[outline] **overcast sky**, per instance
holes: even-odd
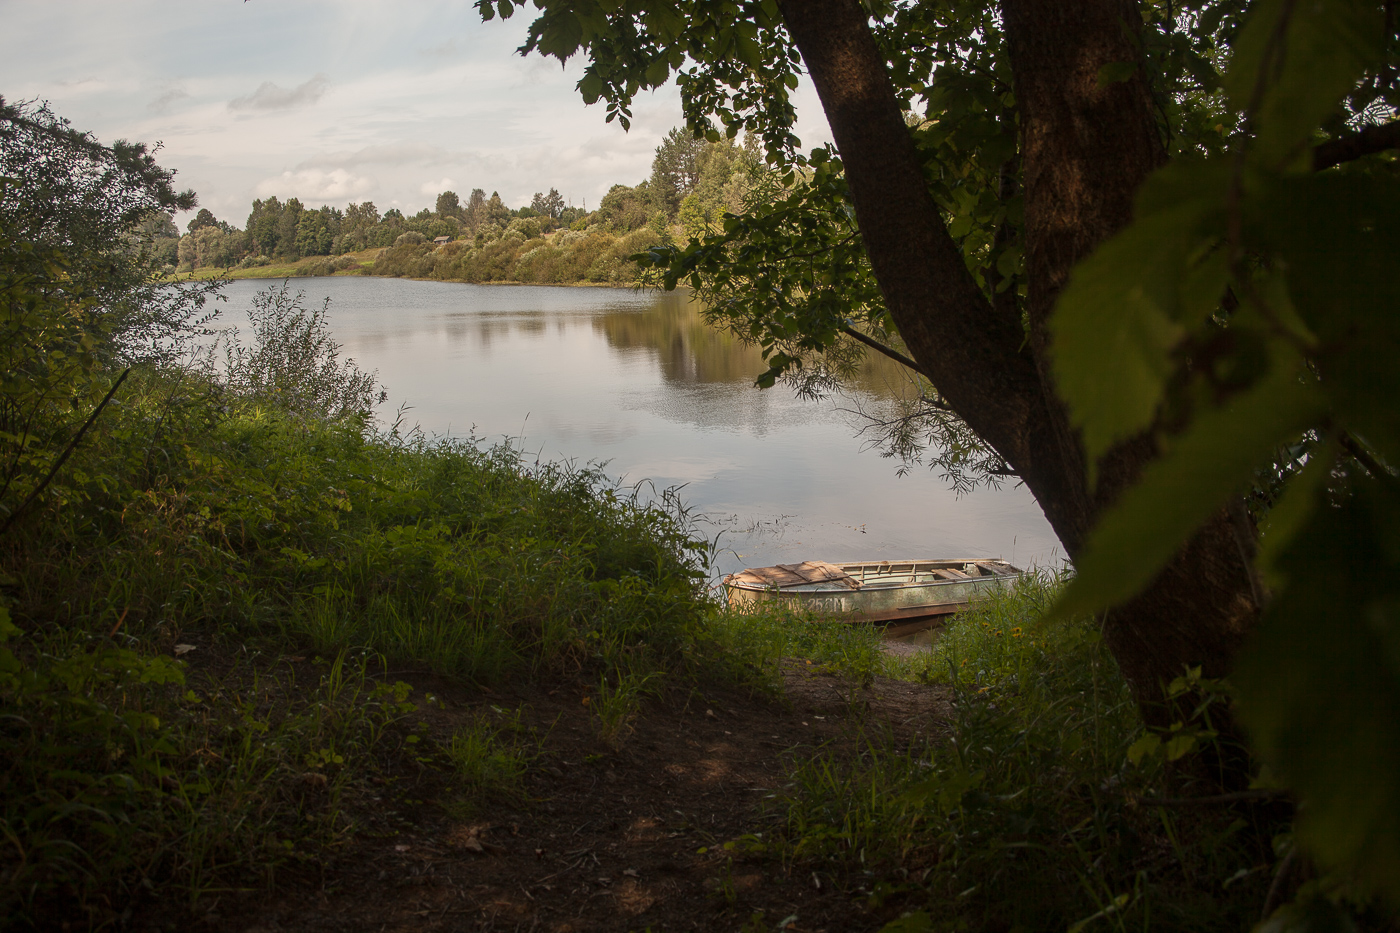
[[[666,131],[682,122],[678,95],[672,86],[637,100],[630,133],[605,122],[604,106],[585,107],[573,87],[582,71],[576,60],[563,70],[556,60],[516,55],[531,17],[481,23],[469,0],[248,0],[0,0],[0,94],[8,100],[49,100],[55,112],[107,142],[119,138],[165,144],[158,158],[221,219],[243,227],[253,197],[295,196],[311,206],[369,200],[410,213],[431,205],[440,191],[495,190],[512,207],[528,204],[532,193],[555,187],[573,204],[594,206],[613,183],[635,184],[648,175],[654,150]],[[829,140],[829,132],[808,84],[798,94],[802,141],[807,148]]]

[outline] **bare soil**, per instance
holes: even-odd
[[[749,929],[807,931],[874,931],[899,914],[898,904],[869,908],[864,876],[835,877],[770,856],[749,857],[722,844],[781,824],[782,813],[774,802],[796,757],[853,754],[861,730],[888,730],[898,743],[943,730],[948,699],[940,688],[879,679],[862,689],[807,663],[788,664],[781,697],[697,690],[646,703],[628,733],[611,747],[598,737],[583,683],[532,687],[516,692],[479,692],[427,677],[402,677],[442,702],[422,712],[431,729],[445,733],[490,709],[525,708],[524,720],[544,738],[527,780],[528,801],[464,812],[447,776],[430,768],[349,806],[361,828],[350,845],[305,877],[269,893],[232,894],[206,901],[197,927],[233,933],[289,931],[591,931],[732,930]]]

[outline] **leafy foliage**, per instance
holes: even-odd
[[[882,929],[1087,929],[1107,918],[1120,929],[1238,930],[1252,925],[1271,879],[1260,867],[1285,824],[1246,802],[1206,809],[1172,805],[1211,793],[1201,765],[1214,742],[1208,710],[1164,734],[1146,730],[1131,695],[1091,620],[1047,620],[1061,584],[1046,574],[1022,579],[1015,590],[992,595],[950,621],[930,650],[900,661],[886,657],[885,672],[938,685],[951,706],[948,736],[900,741],[867,722],[849,756],[830,746],[794,759],[758,856],[780,855],[787,871],[818,874],[823,884],[857,889],[875,909],[904,915]]]
[[[1394,312],[1400,299],[1391,259],[1400,248],[1400,185],[1392,155],[1379,155],[1327,171],[1313,171],[1318,127],[1362,122],[1377,111],[1393,118],[1394,27],[1373,4],[1340,1],[1317,4],[1259,3],[1249,12],[1222,83],[1233,122],[1245,128],[1226,149],[1171,164],[1154,175],[1138,196],[1136,221],[1077,269],[1054,318],[1056,375],[1092,458],[1145,431],[1164,452],[1095,530],[1062,606],[1064,613],[1098,610],[1136,594],[1210,513],[1254,487],[1263,486],[1255,500],[1277,504],[1264,523],[1262,573],[1274,592],[1238,678],[1241,708],[1262,754],[1304,799],[1302,831],[1320,857],[1349,868],[1400,899],[1400,836],[1387,814],[1400,807],[1400,786],[1394,782],[1400,739],[1391,722],[1367,714],[1400,698],[1396,577],[1391,572],[1400,432],[1393,403],[1400,336]],[[1303,471],[1276,452],[1303,443]],[[1357,560],[1370,567],[1359,576],[1348,568]]]
[[[150,220],[195,206],[194,194],[173,189],[173,172],[159,167],[145,145],[118,140],[110,148],[75,130],[44,106],[8,104],[0,97],[0,224],[5,236],[63,256],[63,283],[60,289],[74,295],[69,314],[80,312],[82,325],[97,342],[92,349],[107,359],[169,363],[186,355],[213,315],[205,309],[217,286],[204,283],[169,283],[159,279]]]
[[[318,309],[305,308],[303,292],[291,293],[287,282],[257,294],[248,313],[251,329],[252,346],[243,346],[236,330],[227,335],[224,377],[231,391],[241,400],[258,404],[267,404],[298,415],[325,420],[356,419],[363,422],[371,416],[374,406],[387,399],[387,392],[376,385],[375,375],[358,370],[353,360],[339,360],[339,346],[331,336],[328,323],[329,299]]]
[[[1336,644],[1394,659],[1397,625],[1392,581],[1343,593],[1343,578],[1306,571],[1292,554],[1343,554],[1389,566],[1362,546],[1386,547],[1400,446],[1395,405],[1397,220],[1400,215],[1394,157],[1399,45],[1393,4],[1359,0],[1194,1],[1144,4],[1137,60],[1105,63],[1096,77],[1100,89],[1143,75],[1153,96],[1159,131],[1174,159],[1139,191],[1133,223],[1079,266],[1050,319],[1052,376],[1082,438],[1092,474],[1103,455],[1134,442],[1161,453],[1091,535],[1062,606],[1064,614],[1101,610],[1140,592],[1205,520],[1245,495],[1265,526],[1253,602],[1273,601],[1242,670],[1240,708],[1271,763],[1319,816],[1304,827],[1315,848],[1400,898],[1391,823],[1364,814],[1400,807],[1391,781],[1394,733],[1360,715],[1346,728],[1348,691],[1314,697],[1320,709],[1302,718],[1297,693],[1268,688],[1267,659],[1307,666],[1307,683],[1331,683],[1323,663],[1355,664],[1360,655],[1294,654],[1287,604],[1350,607],[1327,615],[1354,630]],[[525,48],[564,59],[584,47],[590,60],[579,91],[623,120],[634,94],[677,74],[690,127],[699,133],[758,134],[787,192],[751,218],[727,220],[724,234],[650,256],[670,284],[687,279],[722,295],[727,321],[766,350],[768,384],[860,335],[897,351],[864,262],[838,165],[828,152],[798,155],[786,91],[798,61],[775,4],[693,0],[680,6],[643,3],[616,8],[562,0],[544,0]],[[1025,320],[1020,121],[998,12],[980,3],[864,4],[900,102],[920,150],[930,193],[987,302],[1010,320]],[[1381,744],[1365,756],[1365,798],[1340,772],[1352,763],[1329,742],[1365,734]],[[1392,698],[1400,667],[1366,663],[1366,695]],[[483,16],[509,15],[514,5],[481,1]],[[1244,528],[1237,543],[1249,562],[1256,544]],[[1358,807],[1344,818],[1349,793]]]
[[[151,332],[116,312],[149,293],[174,302],[120,217],[118,156],[49,118],[7,109],[0,117],[23,130],[0,140],[27,174],[3,182],[0,218],[0,506],[0,838],[0,912],[7,926],[75,923],[98,927],[175,892],[192,907],[211,890],[274,881],[316,866],[360,829],[349,803],[429,769],[451,770],[467,806],[517,793],[526,760],[490,729],[433,742],[405,720],[416,708],[408,684],[375,682],[387,663],[415,662],[447,676],[478,681],[565,670],[637,678],[733,667],[705,628],[715,608],[699,588],[708,547],[696,539],[674,494],[620,489],[597,468],[527,461],[515,449],[374,432],[368,414],[379,397],[375,379],[340,357],[325,314],[283,285],[259,296],[251,311],[251,340],[230,345],[222,372],[151,353],[115,377],[114,365]],[[90,195],[101,209],[63,243],[46,236],[37,186],[47,172],[70,187],[54,193],[57,212]],[[132,217],[146,230],[168,227],[159,190],[132,190]],[[141,158],[132,184],[158,188],[169,176]],[[187,340],[188,318],[173,317],[149,327]],[[39,137],[62,157],[52,162],[22,149]]]

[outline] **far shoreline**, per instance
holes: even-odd
[[[349,277],[371,277],[457,284],[555,287],[649,289],[660,291],[665,289],[633,283],[615,283],[584,281],[564,282],[524,282],[516,280],[494,280],[473,282],[460,279],[445,279],[399,275],[374,276],[369,270],[385,248],[373,248],[355,253],[343,254],[358,261],[359,267],[336,270],[329,273],[309,273],[300,271],[311,266],[321,265],[327,258],[345,258],[319,256],[303,258],[291,263],[217,270],[212,268],[172,273],[166,277],[166,281],[187,282],[222,280],[231,281],[266,279],[271,280],[311,279]]]

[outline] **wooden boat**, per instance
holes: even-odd
[[[723,581],[731,607],[744,607],[775,600],[825,615],[842,616],[846,621],[876,623],[893,626],[950,614],[966,607],[975,596],[1009,585],[1023,572],[1002,560],[969,558],[965,559],[851,562],[838,564],[816,561],[748,569],[726,576]]]

